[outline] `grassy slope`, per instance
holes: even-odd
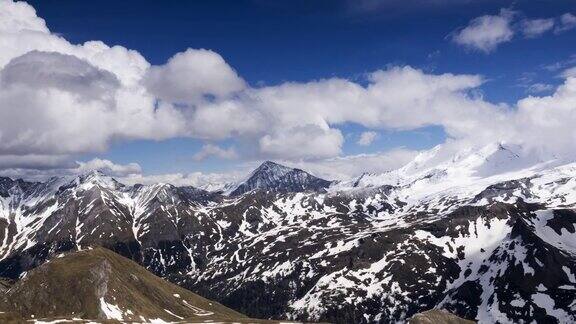
[[[442,310],[434,309],[417,314],[410,319],[409,322],[411,324],[473,324],[476,322],[472,321],[463,319],[446,311]]]
[[[105,315],[101,308],[101,297],[107,303],[119,308],[123,321],[139,321],[157,319],[168,321],[201,322],[207,320],[227,322],[258,322],[222,305],[199,296],[185,289],[159,278],[129,259],[102,248],[96,248],[68,254],[50,261],[28,272],[24,278],[13,284],[0,301],[0,320],[19,316],[26,318],[61,318],[106,319]]]

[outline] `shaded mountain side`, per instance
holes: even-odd
[[[209,320],[227,322],[261,322],[249,318],[216,302],[210,301],[174,284],[168,282],[154,275],[132,261],[104,248],[95,248],[61,255],[28,272],[17,282],[2,281],[2,287],[9,287],[2,295],[0,302],[0,312],[5,320],[19,318],[75,318],[99,320],[140,321],[162,320],[176,322],[200,322]]]

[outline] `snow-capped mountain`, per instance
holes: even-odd
[[[316,320],[340,323],[388,323],[402,321],[416,313],[433,308],[444,308],[462,317],[486,323],[517,323],[522,322],[567,323],[576,321],[576,165],[555,157],[544,157],[518,147],[496,144],[454,153],[441,147],[423,153],[402,169],[380,175],[365,175],[359,179],[331,184],[300,171],[268,162],[256,170],[229,195],[188,187],[177,187],[167,184],[126,186],[100,173],[92,173],[74,178],[54,178],[44,184],[0,179],[0,276],[15,278],[62,251],[93,245],[104,246],[131,258],[164,278],[253,317]]]
[[[229,193],[232,196],[240,195],[253,190],[258,190],[282,192],[300,192],[312,190],[320,190],[329,187],[332,182],[318,178],[302,170],[287,167],[270,161],[266,161],[255,170],[242,182],[233,188]]]

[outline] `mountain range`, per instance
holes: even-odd
[[[251,317],[344,323],[388,323],[406,320],[417,313],[431,309],[445,309],[463,318],[486,323],[512,323],[525,322],[566,323],[576,321],[576,163],[555,157],[536,154],[521,147],[495,143],[487,146],[460,150],[438,147],[422,153],[404,167],[382,174],[368,174],[346,181],[330,181],[272,162],[265,162],[241,182],[223,191],[213,191],[162,184],[127,186],[100,172],[92,172],[73,177],[60,177],[37,183],[0,177],[0,277],[17,279],[64,252],[102,246],[131,259],[167,280]]]

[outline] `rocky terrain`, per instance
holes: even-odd
[[[576,211],[576,164],[565,161],[535,157],[518,148],[495,144],[448,155],[440,148],[425,152],[401,169],[378,175],[366,175],[350,181],[331,182],[270,162],[265,163],[240,183],[223,192],[210,192],[190,187],[177,187],[166,184],[127,186],[97,171],[72,178],[54,178],[42,183],[2,178],[0,182],[0,276],[13,279],[66,251],[103,245],[137,262],[161,277],[251,317],[353,323],[388,323],[407,320],[417,313],[435,308],[445,309],[463,318],[486,323],[517,323],[522,322],[567,323],[576,321]]]

